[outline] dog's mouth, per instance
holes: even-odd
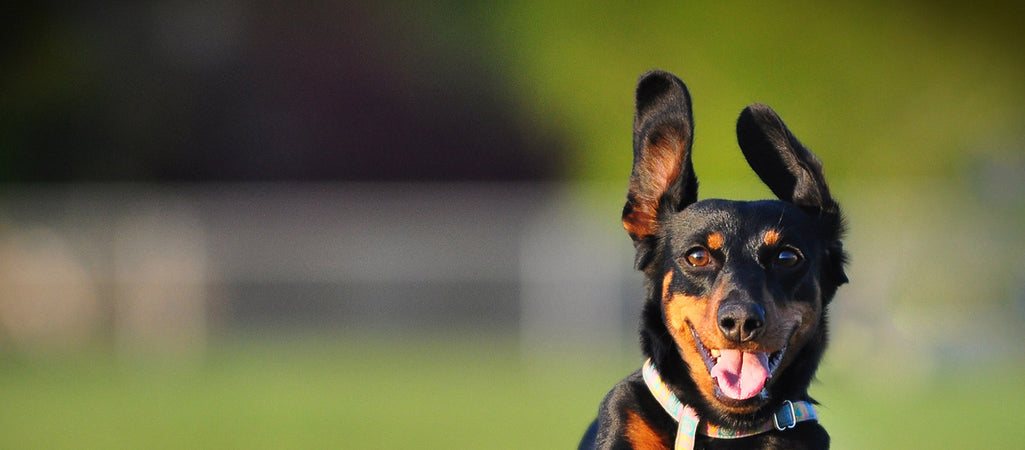
[[[716,396],[728,402],[743,402],[757,397],[762,399],[767,398],[766,385],[780,365],[787,349],[786,344],[779,350],[772,352],[749,352],[736,349],[710,349],[704,345],[692,325],[688,321],[688,326],[714,386]]]

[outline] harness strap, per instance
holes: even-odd
[[[679,424],[675,441],[675,450],[693,450],[695,441],[695,436],[699,433],[706,436],[722,439],[733,439],[747,437],[763,433],[775,429],[781,431],[795,427],[798,422],[817,420],[817,414],[812,404],[804,401],[784,401],[782,407],[773,414],[773,418],[759,427],[752,429],[731,429],[706,423],[702,426],[700,418],[695,409],[680,402],[661,378],[652,361],[649,359],[643,364],[642,375],[649,390],[662,406]]]

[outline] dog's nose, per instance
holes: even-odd
[[[765,322],[765,313],[763,307],[751,302],[725,302],[718,308],[718,325],[725,337],[734,342],[746,342],[754,339],[760,334]]]

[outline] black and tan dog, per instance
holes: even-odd
[[[772,109],[756,103],[743,110],[736,126],[739,144],[749,164],[779,200],[749,201],[697,200],[697,182],[691,161],[693,126],[690,96],[684,83],[671,74],[655,70],[642,76],[637,87],[634,132],[634,163],[622,222],[636,246],[636,267],[646,275],[647,293],[641,320],[641,347],[648,360],[642,368],[616,385],[604,400],[580,448],[827,448],[830,437],[818,423],[807,389],[826,346],[826,309],[838,287],[847,281],[844,271],[845,256],[840,240],[843,227],[839,207],[830,194],[818,159],[795,138]]]

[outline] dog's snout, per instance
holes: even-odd
[[[753,340],[759,335],[765,324],[765,310],[754,302],[725,302],[718,308],[718,325],[724,336],[730,340],[738,343]]]

